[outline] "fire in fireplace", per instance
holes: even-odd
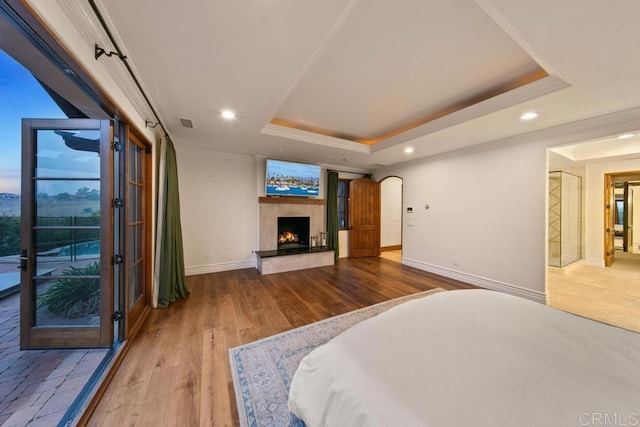
[[[310,217],[278,217],[278,229],[277,244],[278,249],[282,249],[305,248],[309,247]]]

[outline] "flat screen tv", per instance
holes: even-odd
[[[317,165],[305,164],[279,160],[267,159],[266,164],[265,194],[268,196],[296,196],[317,197],[319,194],[319,186],[321,167]]]

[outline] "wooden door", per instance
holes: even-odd
[[[151,240],[150,235],[150,194],[149,187],[150,165],[150,152],[142,141],[133,134],[129,132],[126,150],[125,208],[124,253],[124,303],[125,337],[130,337],[133,328],[137,327],[144,309],[148,304],[150,293],[150,268],[148,244]]]
[[[113,342],[114,285],[112,271],[113,239],[112,178],[113,172],[111,142],[112,126],[109,120],[73,119],[22,119],[23,143],[21,257],[21,321],[20,341],[22,349],[53,348],[107,347]]]
[[[615,201],[614,186],[614,177],[610,174],[605,174],[604,189],[605,187],[604,202],[605,209],[604,216],[604,257],[605,267],[608,267],[612,265],[614,257],[614,239],[615,235],[614,226],[614,205]]]
[[[363,178],[350,181],[350,202],[349,200],[350,211],[349,257],[355,257],[379,256],[380,252],[380,184],[368,178]]]

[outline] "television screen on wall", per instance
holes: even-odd
[[[268,196],[296,196],[317,197],[319,194],[319,187],[321,167],[317,165],[298,163],[287,161],[267,159],[266,164],[265,194]]]

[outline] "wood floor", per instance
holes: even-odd
[[[448,289],[474,288],[467,284],[428,273],[379,257],[354,259],[342,259],[334,266],[262,276],[254,269],[240,270],[188,277],[188,285],[193,293],[186,299],[172,304],[168,309],[153,309],[89,421],[92,426],[210,426],[226,426],[239,425],[228,359],[227,349],[307,324],[397,297],[437,287]]]

